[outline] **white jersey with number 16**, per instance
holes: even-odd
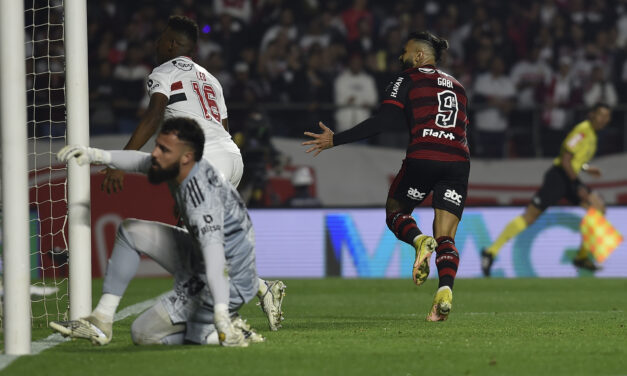
[[[149,76],[147,83],[148,92],[151,97],[155,93],[160,93],[168,97],[168,102],[165,112],[165,119],[176,117],[185,117],[195,119],[203,130],[205,137],[204,155],[211,153],[223,151],[240,154],[239,149],[232,140],[230,135],[222,125],[222,120],[228,117],[226,106],[221,85],[218,80],[205,69],[187,57],[181,56],[166,62],[155,68]]]

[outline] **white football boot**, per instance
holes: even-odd
[[[50,322],[49,327],[66,337],[87,339],[91,341],[94,345],[98,345],[102,346],[108,344],[112,338],[112,322],[107,323],[100,320],[92,315],[84,318],[80,318],[77,320]]]
[[[242,318],[239,314],[232,317],[231,321],[236,330],[241,330],[246,340],[251,343],[260,343],[265,341],[265,339],[262,335],[258,333],[248,324],[246,320]]]
[[[284,318],[281,310],[282,304],[285,294],[286,285],[280,280],[274,281],[265,281],[266,289],[265,293],[261,296],[258,295],[260,300],[257,304],[260,305],[263,311],[267,315],[270,331],[276,331],[282,327],[281,322]]]

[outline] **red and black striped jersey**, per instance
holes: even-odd
[[[385,91],[382,103],[395,105],[404,110],[410,134],[410,140],[406,155],[409,159],[424,159],[442,161],[469,161],[469,150],[466,135],[466,129],[469,123],[467,112],[467,98],[464,87],[453,77],[431,66],[424,66],[419,68],[412,68],[404,71],[394,80],[389,84]]]

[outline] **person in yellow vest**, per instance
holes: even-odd
[[[611,118],[611,110],[608,104],[602,103],[596,103],[591,109],[588,115],[588,119],[576,125],[562,143],[559,156],[554,159],[552,167],[545,173],[543,183],[522,215],[518,216],[508,223],[496,240],[489,246],[483,249],[481,255],[481,264],[482,272],[486,277],[490,276],[492,264],[503,245],[512,238],[516,236],[536,221],[539,216],[550,206],[555,205],[560,199],[564,198],[573,204],[582,206],[587,209],[592,207],[605,214],[605,206],[601,197],[580,181],[578,177],[581,170],[596,177],[601,175],[600,169],[587,164],[595,154],[597,147],[597,132],[604,128],[609,122]],[[594,271],[600,269],[589,257],[590,252],[582,241],[580,249],[573,262],[576,267]]]

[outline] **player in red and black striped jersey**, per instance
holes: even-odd
[[[386,223],[397,238],[414,246],[416,250],[416,258],[412,271],[414,282],[420,286],[428,277],[430,256],[435,250],[439,279],[439,286],[427,321],[446,321],[452,305],[452,289],[460,257],[453,240],[463,211],[467,189],[470,165],[466,131],[469,122],[467,115],[467,97],[463,86],[453,77],[435,68],[443,52],[448,48],[448,42],[428,32],[411,33],[400,57],[405,69],[387,87],[377,114],[348,130],[335,134],[320,121],[321,133],[304,132],[313,139],[302,144],[311,146],[306,152],[315,151],[315,155],[331,147],[360,140],[379,133],[392,124],[406,124],[410,133],[410,140],[402,166],[390,188],[386,204]],[[423,201],[433,191],[433,205],[435,213],[433,237],[423,234],[411,215],[413,209]]]

